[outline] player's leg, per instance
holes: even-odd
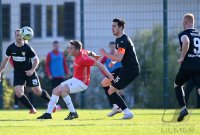
[[[79,80],[75,78],[70,78],[72,79],[69,79],[66,81],[60,84],[64,89],[62,89],[61,95],[67,106],[70,112],[68,116],[64,119],[67,120],[71,120],[75,118],[78,118],[78,115],[75,109],[70,96],[71,93],[77,93],[82,91],[86,89],[87,89],[87,87],[84,83]]]
[[[188,103],[189,99],[189,97],[194,87],[194,84],[192,79],[188,80],[190,81],[187,81],[184,87],[185,96],[185,100],[186,104]]]
[[[25,94],[24,96],[24,86],[22,85],[16,85],[18,86],[14,86],[14,90],[16,95],[22,103],[22,104],[26,106],[26,108],[30,109],[30,114],[35,114],[37,111],[36,110],[30,102],[28,98],[27,98]]]
[[[13,79],[14,90],[17,97],[19,98],[20,102],[22,102],[23,105],[27,107],[26,108],[30,109],[30,113],[29,111],[30,114],[35,114],[37,111],[36,110],[30,102],[28,98],[27,98],[25,94],[24,96],[24,90],[25,78],[25,74],[22,72],[23,73],[19,72],[14,72],[14,81]]]
[[[46,90],[42,90],[42,88],[41,88],[39,79],[35,71],[33,74],[34,75],[28,76],[26,76],[26,85],[27,87],[31,87],[32,90],[34,94],[35,94],[42,97],[44,99],[49,102],[50,100],[50,96],[47,92]]]
[[[115,79],[112,83],[112,85],[109,90],[108,92],[110,96],[114,99],[116,103],[122,110],[124,114],[123,120],[124,119],[131,119],[133,116],[133,114],[127,106],[125,102],[121,96],[117,93],[117,91],[123,89],[135,79],[139,74],[139,70],[134,72],[130,72],[123,70],[121,70],[117,77]],[[128,77],[126,76],[129,75]]]
[[[181,109],[181,111],[177,120],[179,122],[183,120],[185,116],[189,115],[188,114],[187,107],[186,109],[185,94],[183,88],[184,83],[188,81],[190,78],[190,74],[189,74],[184,70],[181,68],[180,68],[175,80],[174,87],[177,100]]]
[[[52,94],[52,95],[48,104],[47,110],[46,113],[45,113],[37,118],[38,119],[52,119],[52,116],[51,115],[59,99],[60,94],[61,96],[61,91],[62,87],[60,85],[58,86],[57,87],[53,89]]]
[[[110,89],[111,82],[106,76],[101,82],[101,86],[102,86],[104,90],[106,95],[107,95],[108,98],[110,103],[112,106],[113,107],[111,112],[106,115],[109,117],[116,115],[114,114],[121,113],[122,112],[121,108],[118,108],[120,107],[116,104],[114,99],[108,94],[108,90]]]

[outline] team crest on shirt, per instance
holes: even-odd
[[[22,55],[25,56],[25,52],[22,52]]]

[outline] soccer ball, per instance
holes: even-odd
[[[27,26],[26,26],[22,28],[21,27],[20,33],[24,40],[30,40],[33,36],[34,34],[32,28],[31,28]]]

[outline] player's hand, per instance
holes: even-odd
[[[34,72],[33,70],[27,70],[29,71],[25,71],[27,76],[31,76]]]
[[[178,63],[181,64],[182,64],[182,63],[184,60],[184,58],[180,58],[179,60],[178,58]]]
[[[94,60],[98,61],[102,59],[102,56],[101,55],[97,55],[93,57],[96,59]]]
[[[113,74],[109,73],[108,76],[108,77],[110,80],[111,81],[115,80],[114,79],[114,78]]]
[[[99,50],[102,55],[105,56],[106,53],[104,49],[102,48]]]

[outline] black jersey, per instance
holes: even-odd
[[[190,65],[194,65],[198,64],[199,66],[200,60],[200,35],[198,31],[194,29],[187,29],[183,31],[178,35],[179,39],[181,49],[182,47],[181,37],[184,35],[187,35],[190,41],[189,49],[184,59],[183,64],[186,63]]]
[[[129,70],[137,68],[139,68],[139,64],[136,53],[134,45],[130,38],[125,34],[122,35],[122,36],[116,39],[116,49],[119,51],[120,48],[123,48],[125,51],[124,55],[121,62],[124,69],[128,69]]]
[[[25,43],[23,46],[19,47],[17,47],[15,43],[11,43],[13,44],[9,45],[6,51],[6,56],[8,57],[12,56],[11,57],[13,61],[14,72],[15,71],[23,71],[30,70],[32,68],[32,64],[31,59],[35,57],[36,55],[33,49],[29,45]]]

